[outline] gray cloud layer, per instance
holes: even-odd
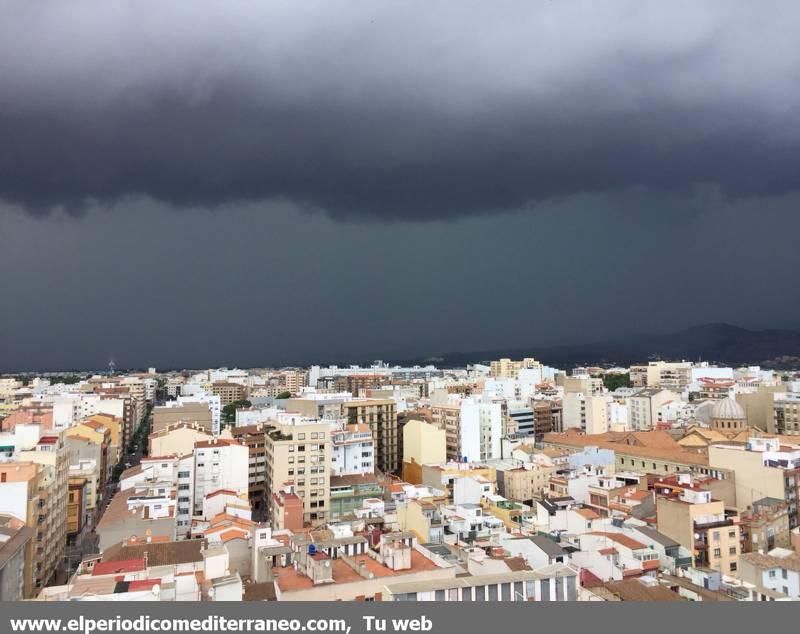
[[[0,197],[36,213],[60,206],[79,211],[92,199],[106,202],[140,194],[178,206],[215,206],[233,202],[284,199],[340,217],[431,219],[518,208],[550,198],[640,186],[678,192],[710,183],[731,196],[776,195],[800,189],[796,166],[800,156],[800,49],[795,42],[800,6],[791,1],[770,3],[701,1],[539,2],[282,2],[137,2],[0,2]]]

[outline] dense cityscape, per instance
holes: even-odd
[[[552,368],[532,358],[504,359],[452,369],[429,366],[400,367],[377,361],[371,366],[116,372],[31,373],[0,376],[0,600],[76,601],[794,601],[800,599],[800,534],[797,499],[800,485],[800,375],[753,366],[731,367],[709,363],[653,361],[627,367]]]

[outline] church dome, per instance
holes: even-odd
[[[714,405],[711,415],[711,419],[722,420],[743,420],[747,418],[744,410],[741,405],[736,402],[732,397],[727,397]]]

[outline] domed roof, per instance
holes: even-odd
[[[747,418],[744,410],[732,397],[727,397],[714,405],[711,415],[711,419],[724,420],[742,420]]]

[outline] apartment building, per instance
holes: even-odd
[[[200,391],[187,396],[179,396],[176,401],[179,407],[191,403],[205,403],[211,413],[211,433],[216,435],[220,433],[221,429],[222,415],[222,403],[220,395],[215,395]]]
[[[247,388],[243,384],[226,381],[218,381],[211,384],[211,393],[215,396],[219,397],[222,408],[232,403],[246,399],[247,393]]]
[[[788,392],[777,392],[772,395],[772,418],[771,425],[768,426],[769,431],[778,434],[791,436],[800,435],[800,393]]]
[[[231,491],[236,496],[247,496],[249,491],[250,459],[249,447],[241,440],[222,437],[216,437],[196,442],[194,449],[194,515],[203,514],[203,503],[206,496],[220,490]]]
[[[785,501],[772,498],[763,498],[754,502],[752,507],[742,512],[740,520],[743,542],[743,552],[768,552],[775,548],[791,548],[791,534],[789,526],[789,509]]]
[[[724,502],[712,498],[712,492],[696,482],[687,473],[659,480],[655,485],[657,520],[657,528],[659,532],[673,539],[692,552],[695,566],[711,568],[727,575],[737,576],[741,551],[741,538],[738,513],[735,509],[726,508]]]
[[[84,528],[88,524],[89,518],[89,512],[87,508],[87,479],[79,476],[71,476],[68,481],[68,492],[66,521],[67,525],[67,535],[68,543],[72,543],[75,538]]]
[[[628,429],[634,431],[646,431],[657,428],[659,410],[667,401],[680,400],[680,394],[660,388],[646,388],[631,395],[628,400]]]
[[[151,433],[156,433],[180,423],[190,423],[199,427],[204,431],[211,434],[213,430],[213,414],[208,404],[200,402],[189,402],[181,404],[170,401],[167,405],[155,407],[153,413]]]
[[[288,485],[293,487],[293,492],[303,501],[303,521],[316,526],[327,519],[330,499],[329,489],[332,447],[331,434],[331,423],[303,417],[287,415],[276,421],[270,422],[265,438],[266,452],[265,492],[272,517],[276,521],[275,505],[278,494]]]
[[[781,439],[774,437],[758,437],[751,435],[747,443],[723,443],[713,444],[708,447],[708,461],[711,468],[726,468],[735,472],[735,490],[737,507],[743,510],[753,506],[756,501],[768,497],[784,501],[788,508],[789,528],[793,529],[798,526],[798,499],[800,489],[800,447],[781,443]]]
[[[40,515],[45,505],[45,500],[41,498],[40,474],[42,470],[40,466],[32,462],[15,462],[0,463],[0,515],[14,517],[23,522],[33,533],[28,550],[25,554],[24,571],[22,579],[22,593],[24,598],[32,598],[42,585],[42,579],[51,575],[46,569],[46,563],[52,559],[48,554],[49,549],[58,545],[46,542],[46,532],[43,519],[40,523]]]
[[[402,476],[405,481],[414,484],[422,483],[422,474],[421,469],[423,464],[441,464],[447,461],[447,453],[446,434],[445,430],[433,424],[420,420],[411,420],[405,423],[402,430],[403,446],[403,463]]]
[[[148,438],[149,455],[157,456],[184,455],[193,453],[195,444],[199,441],[212,439],[212,435],[202,426],[195,422],[179,422],[167,426],[158,431],[151,433]]]
[[[689,386],[692,380],[692,363],[683,361],[678,362],[652,361],[645,365],[635,365],[630,367],[630,378],[633,386],[641,388],[660,388],[680,392]]]
[[[332,476],[353,475],[372,475],[375,471],[375,461],[374,442],[371,430],[367,425],[344,425],[331,431],[331,467],[330,472]]]
[[[306,370],[292,369],[282,371],[279,376],[281,385],[284,389],[294,395],[298,394],[301,392],[307,381],[307,374]]]
[[[266,488],[266,428],[263,423],[229,428],[233,439],[246,445],[248,449],[248,498],[253,516],[259,519],[266,516],[267,509]]]
[[[764,588],[777,592],[786,597],[796,600],[800,599],[800,555],[793,550],[777,548],[766,553],[758,552],[748,553],[742,556],[740,575],[743,581],[749,582],[759,588]]]
[[[367,425],[371,431],[373,436],[375,455],[375,467],[383,473],[394,473],[399,471],[400,467],[398,422],[397,415],[397,407],[395,401],[390,399],[358,399],[349,401],[343,404],[345,418],[349,424]]]
[[[544,434],[563,431],[563,406],[561,402],[553,400],[543,399],[545,400],[532,400],[531,403],[534,415],[534,435],[537,441],[542,439]]]
[[[475,396],[462,400],[460,408],[458,434],[459,454],[456,459],[474,462],[500,458],[502,454],[502,444],[503,412],[501,404],[497,402],[486,402]]]
[[[15,601],[20,601],[26,598],[25,590],[26,570],[30,562],[32,545],[34,541],[35,531],[26,525],[24,521],[12,515],[0,513],[0,602]]]
[[[430,409],[432,424],[445,431],[446,453],[446,457],[448,461],[457,461],[461,459],[460,440],[460,407],[456,405],[432,405]]]
[[[64,520],[67,514],[68,480],[69,467],[67,454],[62,435],[43,435],[32,449],[17,452],[17,459],[22,462],[28,461],[37,464],[41,469],[38,480],[40,500],[44,501],[38,512],[37,522],[39,527],[37,538],[37,551],[40,545],[42,549],[34,571],[34,590],[44,587],[53,577],[64,556],[66,541],[66,524]]]
[[[521,369],[535,369],[541,367],[540,362],[533,358],[525,358],[516,362],[507,358],[503,358],[490,362],[490,376],[497,378],[505,378],[516,379]]]
[[[588,434],[601,434],[607,432],[609,418],[608,411],[609,403],[612,399],[608,396],[598,395],[588,395],[582,392],[569,392],[564,394],[563,401],[563,427],[567,429],[574,428]]]

